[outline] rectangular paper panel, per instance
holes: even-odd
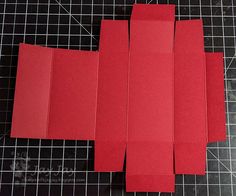
[[[61,139],[84,140],[93,140],[95,137],[95,128],[97,89],[98,67],[98,52],[73,50],[59,49],[54,49],[52,81],[51,90],[50,108],[49,123],[49,130],[48,137],[54,139]]]
[[[207,103],[208,125],[208,142],[224,141],[226,138],[226,121],[225,117],[224,88],[224,76],[223,57],[223,53],[206,53],[206,60],[207,70],[206,74],[207,86]]]
[[[129,56],[128,47],[128,21],[122,20],[124,21],[102,20],[101,29],[99,51],[99,72],[97,108],[96,128],[95,149],[95,171],[122,171],[124,162],[125,153],[127,136],[127,114],[128,92],[128,60]]]
[[[19,53],[17,73],[15,90],[14,103],[14,109],[12,120],[11,137],[26,138],[46,138],[48,130],[49,103],[50,97],[50,92],[51,76],[53,56],[53,49],[25,44],[20,44]]]
[[[205,172],[206,153],[207,135],[207,110],[206,87],[206,67],[203,37],[203,28],[201,20],[188,20],[184,21],[176,21],[175,44],[175,80],[174,85],[175,97],[174,101],[175,127],[175,174],[204,174]]]
[[[126,191],[157,192],[174,192],[173,150],[174,124],[173,125],[174,110],[173,78],[174,68],[173,49],[174,27],[174,6],[169,6],[165,7],[157,5],[134,5],[130,25],[130,57],[129,92],[128,125],[127,160],[126,179]],[[166,14],[160,18],[158,12],[161,8]]]

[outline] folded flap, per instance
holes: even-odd
[[[174,147],[175,155],[175,174],[182,174],[201,175],[205,175],[206,167],[206,143],[195,142],[191,142],[187,140],[184,142],[175,143]]]
[[[53,56],[53,49],[44,47],[25,44],[20,44],[19,53],[17,73],[15,90],[13,114],[12,119],[11,137],[26,138],[46,138],[48,129],[49,104],[50,96],[51,80],[51,76]]]
[[[126,173],[126,191],[129,192],[174,192],[175,190],[175,175],[151,175],[153,174],[147,175],[130,175]]]
[[[137,20],[156,21],[170,21],[174,22],[175,18],[175,5],[171,5],[162,4],[164,5],[158,4],[134,4],[133,7],[132,11],[131,20]]]
[[[208,142],[211,142],[222,141],[226,139],[226,123],[225,110],[225,106],[224,99],[225,101],[224,92],[224,76],[223,57],[223,53],[206,53],[206,63],[207,67],[206,71],[207,91],[207,103],[208,125]]]

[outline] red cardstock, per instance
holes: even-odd
[[[95,146],[95,171],[122,171],[124,162],[125,153],[127,136],[127,114],[128,92],[128,62],[129,58],[128,29],[128,21],[122,20],[124,21],[103,20],[101,26],[99,50],[99,73],[98,71],[99,79],[98,84],[97,107],[96,129]]]
[[[153,192],[173,192],[175,183],[173,159],[173,148],[174,126],[173,121],[174,114],[173,79],[174,67],[173,50],[174,28],[174,13],[175,7],[172,5],[159,7],[159,5],[134,5],[130,23],[130,60],[129,85],[128,129],[127,154],[126,160],[127,164],[126,173],[126,191]],[[166,14],[159,17],[159,12],[155,12],[156,8]]]
[[[123,171],[125,154],[126,154],[126,192],[175,192],[175,174],[205,174],[206,160],[206,148],[207,142],[221,141],[226,139],[224,95],[223,53],[204,53],[203,26],[201,20],[195,20],[177,21],[174,30],[175,10],[175,5],[156,5],[134,4],[130,22],[130,39],[129,41],[128,21],[103,20],[101,26],[99,52],[48,48],[44,47],[25,44],[20,44],[14,103],[11,136],[21,138],[58,139],[89,140],[95,140],[95,172]]]
[[[208,142],[224,141],[226,138],[226,126],[225,122],[226,122],[225,116],[224,91],[224,76],[223,57],[223,53],[206,53],[206,63],[207,67],[206,71],[207,91],[207,103],[208,125]]]
[[[48,130],[48,115],[50,100],[50,92],[51,76],[53,57],[53,52],[51,48],[36,46],[25,44],[20,44],[17,72],[15,91],[14,99],[14,103],[11,132],[11,137],[26,138],[46,138]]]
[[[58,139],[94,140],[95,135],[95,123],[96,101],[97,80],[98,58],[98,52],[79,51],[62,49],[55,49],[25,44],[21,44],[19,54],[17,77],[15,94],[14,107],[11,136],[14,137],[33,138]]]
[[[201,20],[188,20],[184,21],[176,21],[175,42],[175,70],[174,89],[175,93],[174,97],[175,127],[174,149],[175,159],[175,174],[205,174],[206,151],[207,137],[207,116],[206,83],[206,68],[203,35],[203,26]]]
[[[95,128],[97,89],[98,65],[98,52],[73,50],[59,49],[54,49],[52,78],[51,79],[50,113],[49,114],[49,128],[48,137],[54,139],[89,140],[93,140],[95,136]]]

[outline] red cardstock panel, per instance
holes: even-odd
[[[208,124],[208,142],[211,142],[222,141],[226,139],[226,124],[224,96],[224,76],[223,57],[223,53],[206,53],[206,60],[207,70],[206,74],[207,88],[207,102]]]
[[[20,48],[16,86],[16,92],[14,104],[14,111],[13,116],[11,137],[59,139],[92,140],[95,136],[95,123],[96,101],[97,80],[98,58],[98,52],[75,51],[63,49],[55,49],[25,44],[21,44]]]
[[[136,20],[155,21],[174,21],[175,19],[175,6],[170,4],[169,5],[165,4],[148,4],[150,5],[144,4],[134,4],[133,7],[131,18],[131,20]]]
[[[50,93],[51,73],[52,65],[53,57],[52,59],[53,50],[49,48],[24,44],[20,44],[18,62],[16,82],[14,100],[14,104],[12,120],[11,137],[26,138],[47,138],[49,107]]]
[[[128,21],[122,20],[103,20],[101,26],[99,50],[99,73],[97,103],[96,131],[95,144],[95,171],[122,171],[124,162],[125,153],[127,136],[127,114],[128,92],[128,63],[129,59],[128,36]]]
[[[173,106],[174,101],[173,92],[173,74],[174,70],[173,51],[174,25],[174,6],[161,7],[165,13],[166,19],[152,16],[156,13],[158,15],[159,7],[155,5],[156,11],[152,6],[150,12],[145,10],[150,8],[149,5],[138,6],[134,5],[130,23],[130,60],[129,83],[128,130],[126,181],[126,191],[157,192],[174,192],[173,149],[173,139],[174,129],[173,119],[174,115]],[[148,12],[153,19],[149,19]]]
[[[205,172],[206,153],[207,135],[207,110],[206,87],[206,68],[203,37],[203,26],[201,20],[188,20],[184,21],[176,21],[175,44],[175,73],[174,71],[175,79],[174,85],[175,97],[174,101],[175,127],[175,136],[174,140],[175,144],[175,174],[204,174]]]
[[[97,89],[98,67],[99,57],[98,52],[73,50],[58,49],[54,50],[51,90],[49,125],[49,130],[48,134],[49,138],[56,139],[88,140],[93,140],[95,137],[95,128]]]
[[[132,43],[132,47],[135,48],[136,53],[168,53],[173,50],[173,41],[174,27],[173,23],[175,19],[175,5],[156,5],[134,4],[133,7],[130,23],[130,32],[139,32],[132,34],[132,39],[136,40]],[[158,37],[156,34],[158,30]]]

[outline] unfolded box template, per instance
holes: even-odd
[[[14,103],[11,136],[19,138],[59,139],[82,140],[95,140],[95,172],[123,171],[125,155],[126,157],[126,190],[141,192],[175,192],[175,174],[191,174],[204,175],[206,164],[206,146],[208,142],[224,141],[226,137],[224,95],[223,53],[205,53],[204,48],[203,25],[201,20],[191,20],[175,21],[175,5],[154,5],[134,4],[129,25],[127,20],[102,20],[99,47],[99,51],[87,51],[50,48],[25,44],[20,44]]]

